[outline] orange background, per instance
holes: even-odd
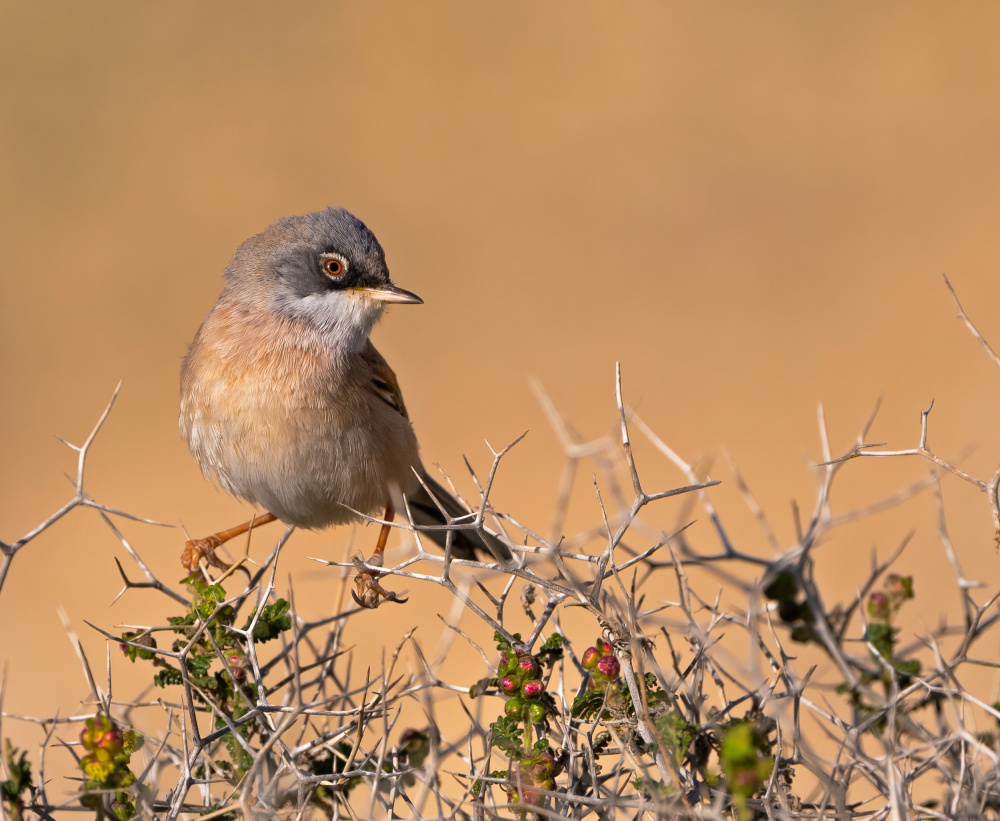
[[[732,452],[786,547],[795,541],[789,500],[811,513],[820,451],[815,408],[823,403],[834,453],[846,452],[880,393],[886,399],[869,441],[916,446],[921,411],[934,399],[930,445],[985,479],[1000,461],[1000,375],[959,321],[940,274],[947,273],[982,332],[999,344],[1000,58],[996,4],[602,3],[65,4],[0,2],[0,390],[0,539],[13,542],[70,497],[75,458],[53,435],[81,443],[121,378],[122,394],[91,455],[86,488],[99,502],[205,534],[245,517],[248,509],[205,484],[176,431],[179,358],[220,289],[221,273],[237,243],[281,216],[342,204],[366,221],[383,243],[394,280],[424,297],[425,306],[393,309],[373,336],[398,375],[428,463],[439,462],[469,492],[461,455],[485,473],[490,451],[531,430],[502,468],[493,498],[498,506],[547,534],[562,464],[559,447],[528,384],[534,376],[586,436],[601,436],[615,426],[614,362],[622,362],[626,401],[683,457]],[[87,689],[56,612],[64,606],[99,671],[105,644],[85,624],[163,623],[164,600],[136,590],[108,609],[120,586],[112,557],[128,558],[95,513],[79,509],[17,555],[0,599],[0,654],[8,666],[4,709],[36,715],[76,712]],[[905,615],[904,632],[921,634],[957,603],[953,577],[936,540],[930,497],[836,533],[815,555],[829,601],[848,601],[865,578],[873,547],[884,557],[916,528],[900,569],[914,574],[919,604]],[[969,576],[995,586],[998,564],[986,499],[950,478],[944,492],[955,545]],[[312,618],[328,609],[332,572],[304,557],[342,558],[348,529],[295,536],[278,574],[294,578],[299,608]],[[926,473],[914,459],[849,464],[834,491],[835,512],[878,499]],[[409,587],[423,601],[365,616],[354,639],[391,647],[418,620],[432,645],[450,605]],[[122,531],[165,581],[178,579],[182,533],[123,522]],[[741,547],[765,555],[768,548],[719,458],[713,499]],[[637,435],[639,465],[651,491],[684,483]],[[599,522],[586,468],[571,512],[578,527]],[[115,657],[116,694],[124,698],[146,680]],[[41,734],[6,719],[2,732],[33,746]],[[671,528],[682,504],[672,500],[649,518]],[[714,538],[700,512],[694,541],[714,550]]]

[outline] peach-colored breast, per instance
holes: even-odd
[[[354,510],[370,515],[382,511],[394,487],[409,493],[417,484],[412,470],[420,465],[417,442],[409,421],[386,405],[372,387],[371,366],[358,354],[336,354],[317,332],[292,319],[282,319],[248,306],[228,304],[215,307],[203,323],[182,365],[180,429],[202,470],[229,492],[263,507],[288,523],[303,527],[321,527],[351,520]]]

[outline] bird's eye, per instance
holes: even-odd
[[[322,260],[322,269],[325,275],[334,279],[338,279],[344,275],[347,267],[345,261],[338,257],[329,256]]]

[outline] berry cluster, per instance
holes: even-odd
[[[883,591],[875,591],[870,594],[867,608],[869,616],[874,619],[888,622],[905,601],[914,597],[912,576],[904,577],[897,573],[891,573],[885,579]]]
[[[530,808],[541,807],[545,805],[545,797],[538,790],[556,790],[555,778],[563,768],[547,745],[544,749],[537,749],[519,762],[516,772],[512,774],[506,787],[509,802],[520,815]]]
[[[586,687],[591,690],[607,691],[609,685],[617,680],[621,670],[620,663],[612,651],[611,644],[599,637],[594,646],[587,648],[582,657],[582,666],[592,674]]]
[[[542,668],[537,658],[531,654],[522,642],[517,641],[502,650],[498,663],[497,686],[500,691],[509,698],[505,705],[505,713],[507,717],[539,724],[543,722],[547,711],[541,700],[545,692],[545,688],[541,680]]]
[[[106,714],[99,713],[93,718],[88,718],[80,735],[80,743],[87,752],[80,760],[80,766],[87,778],[86,791],[91,794],[84,797],[83,804],[97,810],[102,804],[102,792],[115,791],[111,809],[115,816],[123,819],[132,817],[135,812],[135,801],[130,789],[136,780],[129,767],[130,755],[142,747],[143,739],[141,734],[133,730],[122,731]]]

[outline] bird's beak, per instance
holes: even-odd
[[[386,288],[362,288],[356,289],[369,298],[380,302],[406,304],[422,304],[423,300],[420,297],[413,293],[393,285]]]

